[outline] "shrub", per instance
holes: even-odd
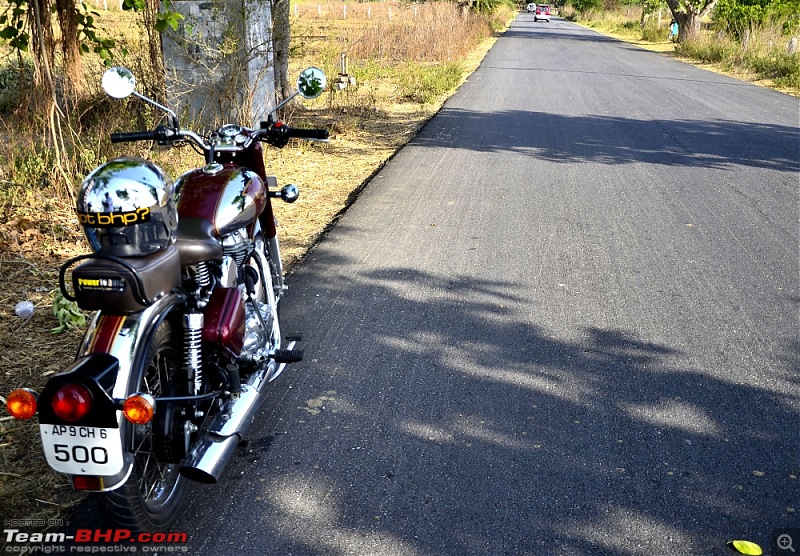
[[[736,37],[740,41],[745,31],[763,23],[766,13],[766,7],[768,4],[768,0],[746,0],[747,4],[741,0],[720,0],[715,9],[713,18],[714,28]]]
[[[655,24],[648,24],[641,28],[642,40],[652,42],[661,42],[667,39],[668,33],[668,29],[659,26]]]
[[[422,104],[429,103],[458,86],[461,80],[463,73],[461,62],[449,62],[449,63],[426,66],[410,66],[400,73],[399,80],[401,99]]]
[[[8,114],[16,110],[20,104],[22,91],[30,91],[32,85],[33,65],[30,59],[25,58],[21,64],[12,62],[8,58],[0,68],[0,113]]]
[[[800,54],[797,53],[791,54],[785,51],[774,49],[766,54],[754,51],[748,51],[744,56],[743,65],[759,73],[772,78],[776,84],[787,87],[800,88]]]
[[[583,16],[601,8],[602,4],[601,0],[573,0],[572,3],[573,9]]]
[[[731,68],[734,65],[740,51],[739,45],[728,39],[720,38],[713,40],[707,37],[701,36],[700,38],[684,40],[676,45],[676,52],[684,56],[704,62],[709,63],[724,63]]]

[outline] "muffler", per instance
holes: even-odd
[[[180,469],[181,474],[192,480],[209,484],[216,483],[222,471],[249,428],[254,414],[260,404],[262,391],[250,384],[244,386],[238,398],[232,401],[218,413],[194,445]],[[263,378],[258,386],[263,386],[266,382]],[[261,377],[264,373],[258,373]]]
[[[261,404],[264,387],[269,383],[269,379],[286,365],[273,361],[262,371],[254,373],[242,389],[238,397],[230,401],[215,416],[209,425],[194,444],[179,471],[186,478],[200,483],[213,484],[217,482],[239,443],[243,440],[252,422],[254,414]],[[291,350],[295,342],[291,342],[288,347]]]
[[[196,443],[194,451],[197,455],[192,462],[181,467],[179,472],[188,479],[205,484],[215,484],[219,479],[223,471],[242,438],[238,435],[227,437],[220,437],[210,434],[206,434]]]

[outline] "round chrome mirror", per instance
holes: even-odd
[[[300,75],[297,82],[297,89],[299,94],[306,99],[313,99],[319,97],[326,88],[326,77],[324,73],[321,69],[315,67],[311,67],[304,70]]]
[[[126,98],[134,91],[136,82],[133,73],[125,67],[112,67],[105,72],[102,78],[101,84],[103,89],[109,96],[119,99]]]

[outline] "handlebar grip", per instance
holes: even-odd
[[[329,131],[326,129],[306,129],[288,128],[288,136],[290,137],[302,139],[306,139],[329,140]]]
[[[110,134],[111,143],[127,142],[151,140],[156,140],[156,131],[143,131],[141,132],[130,132],[114,133]]]

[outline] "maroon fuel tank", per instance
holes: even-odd
[[[200,218],[211,222],[217,235],[222,236],[241,228],[252,225],[268,204],[267,187],[256,173],[245,168],[229,164],[223,165],[211,165],[185,173],[176,180],[177,207],[179,218]]]

